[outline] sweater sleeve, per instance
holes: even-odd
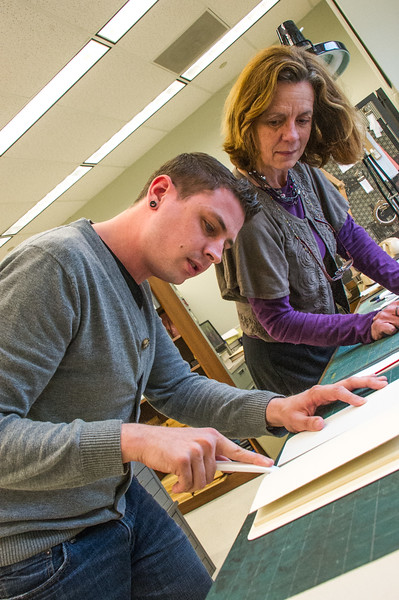
[[[368,344],[372,342],[371,333],[371,325],[375,312],[362,315],[322,314],[302,313],[293,309],[289,302],[289,296],[273,300],[249,298],[249,302],[258,320],[270,336],[279,342],[298,344],[302,343],[317,346],[327,346],[350,345],[358,343]]]
[[[355,223],[352,217],[348,214],[347,218],[338,235],[337,244],[338,252],[345,257],[348,250],[354,260],[354,265],[358,270],[394,293],[399,294],[399,266],[398,262],[389,256],[368,234],[362,227]]]
[[[104,477],[121,476],[124,472],[120,448],[120,421],[106,420],[89,423],[77,418],[68,423],[51,422],[51,416],[45,421],[31,416],[32,407],[40,409],[40,395],[49,383],[53,374],[60,367],[65,352],[79,325],[79,305],[73,283],[66,273],[54,259],[38,248],[26,246],[4,261],[0,273],[0,311],[3,317],[0,335],[0,487],[7,489],[31,490],[35,491],[61,489],[81,486]]]
[[[357,343],[372,343],[371,330],[372,321],[377,311],[362,315],[346,315],[336,314],[332,315],[305,313],[294,310],[289,301],[289,295],[281,298],[271,300],[256,298],[248,298],[258,320],[264,328],[276,341],[291,343],[303,343],[317,346],[340,345],[351,345]],[[361,226],[355,223],[349,213],[337,237],[337,248],[340,255],[346,257],[348,253],[354,258],[354,267],[393,292],[399,294],[399,264],[380,248]]]
[[[145,395],[150,402],[160,412],[188,425],[198,427],[214,427],[229,438],[254,437],[267,434],[282,435],[286,433],[284,428],[267,429],[265,418],[266,408],[272,398],[280,395],[268,391],[239,389],[190,372],[188,364],[183,362],[179,353],[159,320],[157,327],[156,353],[151,373],[146,386]]]

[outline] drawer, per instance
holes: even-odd
[[[238,388],[245,389],[251,389],[255,387],[247,366],[244,362],[238,368],[230,373],[233,380],[235,384]]]

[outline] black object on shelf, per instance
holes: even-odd
[[[198,324],[200,328],[211,344],[217,353],[221,352],[226,349],[226,343],[218,332],[209,320],[207,320],[202,323]]]
[[[371,154],[367,154],[362,161],[364,165],[370,174],[377,188],[384,199],[398,217],[399,215],[399,192],[394,182]]]
[[[289,46],[297,46],[302,47],[318,56],[323,60],[334,77],[337,77],[343,73],[350,61],[350,56],[349,52],[343,43],[338,41],[331,41],[314,44],[309,40],[305,38],[294,22],[291,20],[286,20],[277,29],[277,34],[281,44]]]

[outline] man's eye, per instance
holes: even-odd
[[[204,225],[204,228],[207,234],[213,234],[215,230],[215,229],[212,224],[205,220],[203,221]]]

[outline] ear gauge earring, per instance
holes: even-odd
[[[157,203],[158,205],[157,201],[153,200],[152,199],[149,203],[150,207],[153,208],[157,207]]]

